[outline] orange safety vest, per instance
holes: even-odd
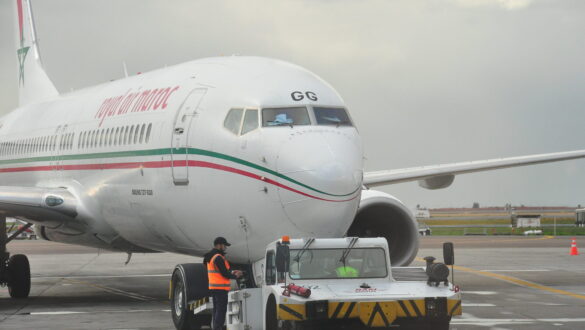
[[[231,286],[230,279],[224,277],[217,268],[215,264],[215,258],[218,257],[222,258],[224,260],[226,268],[229,272],[230,268],[229,263],[225,257],[220,254],[215,254],[211,259],[207,265],[208,273],[209,290],[224,290],[229,291]]]

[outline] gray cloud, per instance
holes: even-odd
[[[394,168],[585,148],[584,112],[585,96],[585,44],[581,41],[585,27],[585,2],[577,0],[553,1],[543,0],[343,1],[169,1],[139,0],[108,1],[55,0],[33,2],[46,69],[61,92],[123,77],[122,62],[126,61],[130,72],[145,71],[202,57],[237,54],[267,56],[287,60],[312,70],[336,87],[346,101],[364,139],[368,170]],[[585,183],[585,161],[564,163],[457,177],[453,187],[439,191],[425,191],[412,182],[383,188],[411,205],[449,206],[470,205],[474,200],[484,204],[522,203],[527,204],[585,204],[580,189]],[[1,1],[0,9],[0,112],[16,107],[16,70],[11,1]]]

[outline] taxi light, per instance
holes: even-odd
[[[290,244],[290,237],[287,235],[284,235],[284,237],[283,235],[281,239],[282,243],[283,244]]]

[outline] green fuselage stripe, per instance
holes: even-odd
[[[214,158],[221,159],[232,162],[261,171],[280,178],[310,190],[326,195],[336,197],[344,197],[352,195],[362,187],[358,187],[350,193],[346,194],[331,194],[314,188],[300,182],[287,176],[270,169],[245,160],[224,154],[202,149],[192,148],[161,148],[159,149],[137,150],[113,152],[62,155],[35,157],[4,160],[0,160],[0,165],[19,164],[38,162],[58,161],[69,160],[85,160],[103,158],[120,158],[125,157],[148,156],[179,154],[184,154],[199,155]]]

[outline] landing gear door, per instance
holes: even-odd
[[[186,185],[189,183],[188,172],[188,154],[190,130],[193,119],[196,115],[199,104],[207,92],[207,88],[196,88],[187,97],[177,112],[174,119],[171,150],[172,170],[173,181],[175,185]]]

